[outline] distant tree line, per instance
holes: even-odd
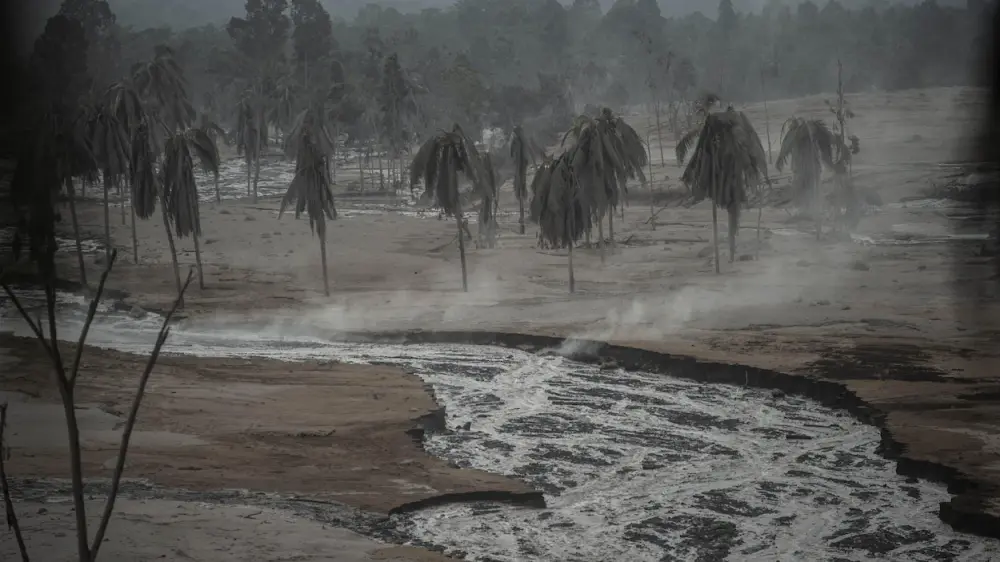
[[[425,135],[451,125],[453,110],[459,109],[458,121],[475,137],[484,125],[508,129],[523,121],[532,129],[545,129],[543,121],[532,127],[532,119],[560,121],[588,104],[618,106],[693,99],[708,90],[733,103],[834,91],[837,60],[844,61],[844,89],[849,92],[970,84],[975,79],[971,71],[985,46],[982,24],[994,3],[972,0],[965,8],[943,7],[930,0],[914,6],[890,5],[850,11],[835,0],[825,3],[804,2],[793,8],[773,0],[759,13],[745,14],[735,11],[731,0],[721,0],[715,20],[698,13],[681,18],[664,18],[655,0],[619,0],[604,14],[597,0],[576,0],[568,7],[555,0],[460,0],[451,8],[405,13],[373,3],[361,9],[352,21],[331,18],[317,0],[251,0],[229,25],[178,30],[155,28],[140,30],[112,26],[121,68],[149,58],[157,45],[171,45],[188,78],[193,99],[225,124],[232,119],[237,94],[224,92],[225,76],[242,72],[230,56],[235,50],[253,59],[249,46],[275,53],[274,75],[293,75],[301,88],[324,89],[330,80],[342,81],[340,108],[341,130],[356,140],[376,136]],[[394,133],[376,132],[389,126],[372,116],[383,84],[389,57],[411,84],[416,110],[396,119]],[[269,42],[254,39],[267,28],[276,35]],[[243,19],[259,27],[239,28]]]

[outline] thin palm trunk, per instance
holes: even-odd
[[[717,207],[713,200],[712,205],[713,238],[715,270],[716,274],[720,274],[720,259],[718,243],[717,213]]]
[[[105,233],[106,255],[106,259],[110,260],[113,246],[112,245],[110,227],[109,192],[111,188],[111,175],[106,169],[103,174],[104,200],[104,219]]]
[[[598,224],[598,237],[599,235],[598,243],[600,255],[601,263],[605,263],[606,258],[605,251],[605,241],[603,227],[603,217],[600,217],[597,222]]]
[[[614,214],[613,209],[609,213],[609,243],[613,249],[615,245],[614,230]]]
[[[409,158],[405,148],[399,150],[399,187],[402,187],[406,177],[406,163]]]
[[[333,130],[332,145],[332,153],[330,159],[330,163],[332,164],[331,171],[331,179],[334,183],[336,181],[337,161],[337,147],[338,131],[335,125]]]
[[[131,229],[133,252],[133,263],[138,265],[138,248],[136,228],[136,214],[134,202],[132,199],[131,190],[129,190],[130,206],[131,211],[130,214]]]
[[[258,146],[255,147],[254,170],[252,199],[252,203],[256,203],[258,198],[258,188],[260,171],[261,148],[258,141]]]
[[[379,177],[380,187],[383,192],[386,191],[385,180],[385,171],[382,156],[382,151],[380,146],[377,152],[378,173]]]
[[[325,225],[320,230],[319,234],[321,254],[321,261],[322,265],[325,296],[329,297],[330,293],[328,275],[327,258],[325,234]],[[321,218],[320,221],[322,222],[325,220]]]
[[[214,176],[214,185],[217,203],[221,203],[221,195],[219,185],[219,175],[217,172]]]
[[[367,154],[367,150],[358,153],[358,171],[361,175],[361,193],[365,193],[365,158]]]
[[[524,207],[524,202],[523,197],[518,197],[519,209],[519,231],[521,235],[525,235]]]
[[[655,104],[656,126],[657,133],[657,137],[661,159],[661,166],[665,166],[665,159],[662,138],[661,127],[660,104],[659,100],[655,100]]]
[[[247,196],[250,197],[252,196],[252,166],[251,157],[246,158],[247,182]]]
[[[67,177],[65,180],[65,185],[67,192],[74,235],[81,281],[84,287],[88,286],[87,282],[85,262],[83,257],[82,244],[75,201],[75,189],[71,178]]]
[[[121,224],[123,227],[126,223],[126,215],[125,209],[126,199],[123,187],[124,181],[123,177],[119,177],[117,184],[120,206],[120,212]]]
[[[764,77],[764,72],[762,68],[761,73],[761,84],[763,99],[763,105],[765,116],[765,128],[768,145],[768,162],[769,164],[773,163],[771,140],[769,129],[769,115],[767,101],[767,95]]]
[[[736,239],[738,234],[739,226],[738,222],[740,209],[737,203],[731,203],[728,209],[729,221],[729,237],[730,263],[735,262],[736,246]]]
[[[648,128],[647,129],[646,142],[649,153],[650,151],[649,157],[647,160],[648,170],[649,174],[647,182],[650,200],[650,221],[651,229],[655,231],[656,224],[655,219],[653,188],[652,155],[651,153],[650,138]]]
[[[569,289],[571,294],[576,292],[575,291],[574,257],[574,242],[571,235],[568,241],[568,258],[569,280]],[[571,209],[569,213],[569,221],[570,225],[569,232],[571,233],[575,232],[574,228],[575,224],[575,213],[571,205]]]
[[[756,236],[755,259],[759,261],[761,242],[761,224],[762,212],[763,200],[761,200],[758,205],[758,214],[756,232]]]
[[[459,245],[462,276],[463,291],[468,293],[467,272],[467,265],[465,251],[464,236],[462,222],[462,215],[460,210],[456,212],[456,220],[458,232],[458,239]]]
[[[199,288],[203,290],[205,288],[202,263],[200,251],[199,237],[197,232],[193,232],[192,235],[195,249],[197,269],[198,269],[199,283]]]
[[[395,160],[391,154],[386,154],[386,172],[388,177],[389,183],[391,187],[395,185]]]
[[[823,213],[820,189],[820,182],[818,178],[814,183],[815,214],[816,226],[816,238],[818,242],[821,238],[822,226],[822,211]]]
[[[165,199],[161,197],[161,208],[163,221],[167,236],[172,259],[173,271],[178,292],[179,302],[180,307],[184,307],[182,286],[179,273],[179,267],[174,239],[170,229],[170,223]]]

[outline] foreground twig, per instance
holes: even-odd
[[[113,250],[112,254],[107,266],[101,275],[96,294],[94,296],[89,307],[87,316],[76,346],[74,361],[70,371],[69,386],[72,388],[75,384],[86,339],[105,287],[106,282],[117,256],[117,250]]]
[[[14,509],[13,503],[10,494],[8,480],[5,469],[5,461],[8,457],[7,450],[4,439],[6,425],[7,403],[0,405],[0,487],[2,491],[6,514],[6,519],[8,528],[13,530],[19,550],[23,562],[30,562],[26,547]]]
[[[90,551],[90,559],[95,561],[112,514],[120,483],[123,472],[131,435],[133,431],[147,382],[161,350],[169,334],[169,323],[173,315],[179,306],[184,293],[192,281],[195,270],[190,270],[181,290],[172,307],[164,319],[152,352],[142,375],[124,428],[119,452],[111,485],[103,514]]]
[[[56,315],[56,291],[51,279],[46,279],[45,290],[49,336],[47,340],[41,319],[33,320],[9,286],[0,284],[33,332],[52,362],[65,416],[69,441],[72,482],[72,491],[78,548],[78,561],[91,562],[95,560],[108,526],[121,481],[130,439],[149,377],[169,333],[169,323],[177,309],[181,305],[184,293],[193,279],[193,269],[188,275],[162,325],[152,352],[141,377],[125,427],[110,490],[93,544],[89,544],[83,490],[82,453],[76,416],[74,389],[81,361],[82,351],[102,295],[107,278],[115,261],[117,252],[113,250],[95,295],[90,304],[87,316],[78,341],[73,362],[68,373],[58,346]],[[0,458],[0,477],[3,481],[4,495],[7,496],[6,476]],[[8,521],[13,520],[13,512],[9,500],[5,499],[7,503]],[[0,419],[0,445],[5,420]],[[5,406],[0,412],[0,418],[5,417]],[[29,560],[22,547],[23,560]],[[16,533],[21,544],[19,528]]]

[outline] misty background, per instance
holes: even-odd
[[[837,88],[838,60],[842,63],[845,93],[977,84],[990,37],[983,25],[995,3],[984,0],[848,0],[813,3],[794,0],[616,0],[459,0],[386,0],[377,4],[358,0],[287,1],[284,27],[267,57],[279,56],[289,65],[282,71],[312,92],[336,90],[339,131],[356,140],[367,135],[365,117],[381,101],[371,94],[384,85],[385,63],[392,58],[413,103],[405,118],[405,136],[412,139],[459,121],[468,132],[493,127],[509,130],[515,122],[550,141],[587,105],[607,105],[617,111],[646,104],[661,104],[667,129],[679,136],[690,124],[691,103],[705,92],[716,93],[726,103],[746,103],[832,92]],[[94,15],[86,25],[92,91],[99,91],[137,62],[150,59],[157,45],[171,46],[186,76],[195,108],[230,129],[240,93],[226,84],[241,78],[234,56],[250,53],[238,43],[232,21],[254,21],[254,5],[270,5],[272,0],[108,0],[110,14]],[[20,6],[22,55],[30,52],[47,17],[75,1],[46,0]]]
[[[209,24],[224,24],[234,12],[243,11],[245,0],[110,0],[109,5],[118,16],[121,24],[140,28],[166,26],[176,29],[181,29]],[[332,17],[353,20],[368,4],[374,4],[403,13],[416,13],[426,9],[447,9],[464,2],[452,0],[382,0],[378,2],[367,0],[319,0]],[[699,13],[714,19],[717,14],[717,5],[710,0],[660,0],[657,4],[664,17],[681,17]],[[895,5],[910,6],[921,4],[926,0],[842,0],[838,3],[846,9],[860,9],[868,7],[883,10]],[[732,0],[733,7],[739,12],[759,12],[766,7],[788,6],[793,8],[801,4],[801,0]],[[34,6],[33,30],[40,33],[45,20],[55,14],[62,0],[29,0]],[[629,0],[596,0],[602,10],[607,11],[616,3],[636,3]],[[967,0],[940,0],[936,3],[943,7],[964,7]],[[576,2],[572,0],[560,0],[564,6],[571,6]],[[821,1],[814,3],[821,8],[826,3]]]

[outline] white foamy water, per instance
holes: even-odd
[[[546,492],[546,510],[487,503],[449,505],[393,518],[416,543],[439,545],[472,561],[612,560],[944,560],[985,561],[1000,556],[997,541],[957,533],[937,519],[938,504],[950,498],[941,486],[895,475],[895,465],[878,455],[879,431],[848,416],[805,399],[740,386],[696,383],[649,373],[604,370],[558,357],[495,347],[460,345],[406,345],[333,342],[304,325],[238,326],[207,323],[176,325],[164,352],[198,356],[259,357],[286,360],[322,359],[351,363],[385,363],[408,368],[430,384],[447,412],[448,431],[426,439],[427,451],[456,463],[519,478]],[[91,330],[90,344],[131,352],[148,353],[160,320],[154,314],[140,320],[105,311]],[[63,338],[76,339],[82,314],[68,301],[60,320]],[[0,309],[0,330],[26,335],[26,329],[5,304]]]

